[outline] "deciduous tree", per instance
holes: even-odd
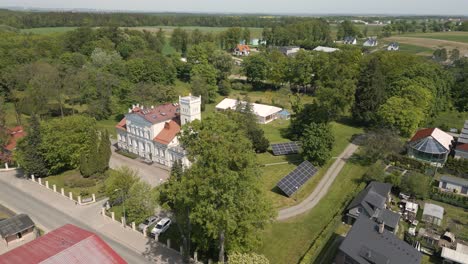
[[[302,145],[302,156],[307,160],[317,166],[321,166],[325,164],[329,159],[331,155],[331,150],[333,146],[335,139],[330,125],[325,123],[312,123],[307,126],[306,127],[301,139]]]

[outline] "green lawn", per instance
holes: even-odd
[[[435,39],[451,41],[459,42],[468,43],[468,32],[433,32],[429,33],[425,33],[409,34],[405,34],[401,36],[408,37],[415,37],[422,38]]]
[[[314,209],[305,214],[284,222],[276,222],[269,226],[262,234],[261,238],[264,243],[255,251],[268,257],[271,263],[297,263],[309,248],[315,239],[333,218],[340,206],[352,198],[353,195],[359,191],[363,186],[358,182],[367,169],[357,164],[347,163],[332,185],[328,193]],[[321,242],[326,243],[326,241]]]
[[[468,112],[446,111],[448,112],[443,112],[441,113],[435,118],[429,122],[428,126],[442,127],[453,128],[457,128],[459,131],[463,126],[465,120],[468,120]]]
[[[428,48],[414,45],[408,44],[400,43],[400,52],[404,52],[414,54],[429,55],[433,53],[433,49]]]
[[[57,192],[60,192],[61,187],[65,189],[66,195],[68,195],[68,192],[72,192],[75,198],[80,195],[84,198],[90,197],[94,193],[97,198],[104,196],[103,190],[104,182],[103,183],[105,175],[101,178],[97,178],[91,177],[87,179],[84,179],[77,170],[70,170],[57,175],[48,176],[42,179],[43,184],[45,184],[45,180],[49,182],[49,186],[51,189],[54,183],[57,187]],[[86,187],[83,184],[83,182],[90,182],[89,185],[93,184],[92,186]]]
[[[15,213],[6,207],[0,204],[0,220],[9,218],[15,215]]]
[[[77,28],[78,27],[41,27],[43,28],[39,28],[21,29],[22,34],[23,33],[44,34],[58,33],[62,33],[66,32],[71,31]]]
[[[257,155],[258,160],[261,165],[273,163],[278,163],[287,162],[289,163],[263,167],[261,168],[262,174],[262,185],[268,196],[272,201],[275,208],[280,208],[290,206],[298,203],[310,195],[323,177],[327,170],[335,160],[331,159],[327,164],[323,166],[315,176],[311,179],[290,198],[286,197],[281,191],[276,188],[276,184],[285,176],[295,169],[303,159],[298,155],[280,156],[275,156],[268,152]],[[346,147],[349,143],[352,136],[364,132],[361,128],[352,127],[341,123],[332,123],[332,127],[335,135],[335,143],[331,153],[332,157],[338,156]],[[289,126],[289,121],[285,120],[276,120],[273,122],[262,126],[264,129],[266,137],[273,143],[291,141],[282,136],[284,130]]]

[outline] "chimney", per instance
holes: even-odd
[[[128,111],[128,113],[132,113],[132,109],[129,108]]]
[[[144,110],[144,106],[142,104],[141,109]]]
[[[138,103],[137,105],[138,109],[140,106]]]
[[[132,104],[132,109],[134,109],[136,107],[135,104]]]
[[[151,109],[154,109],[154,106],[152,104]]]
[[[385,223],[382,221],[379,225],[379,231],[378,229],[379,234],[383,234],[385,227]]]

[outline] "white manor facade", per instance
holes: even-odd
[[[154,107],[146,108],[138,104],[133,106],[121,121],[116,125],[118,144],[118,148],[135,154],[146,160],[158,163],[166,166],[171,167],[176,160],[181,160],[183,165],[189,167],[190,163],[186,156],[186,152],[180,145],[177,136],[180,131],[182,126],[195,120],[201,120],[201,97],[189,95],[185,97],[179,97],[179,103],[170,103]]]

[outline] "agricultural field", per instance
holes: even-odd
[[[404,45],[409,45],[406,49],[414,52],[415,53],[426,53],[426,49],[433,50],[441,48],[445,48],[449,51],[453,49],[459,49],[462,56],[463,55],[468,54],[468,32],[444,32],[440,33],[433,33],[409,34],[393,36],[388,38],[385,38],[384,41],[389,42],[397,42]],[[420,50],[414,47],[419,47],[422,49]],[[401,47],[405,49],[406,46]]]
[[[128,29],[139,30],[144,30],[152,32],[156,32],[160,29],[161,29],[165,32],[167,36],[171,35],[174,29],[178,28],[179,27],[171,26],[144,26],[140,27],[127,27]],[[207,32],[216,33],[220,33],[230,28],[228,27],[210,27],[188,26],[183,26],[179,28],[181,28],[189,32],[191,32],[197,29],[204,33],[209,33]],[[251,33],[251,37],[254,38],[261,38],[262,34],[263,28],[258,28],[250,27],[249,29]]]
[[[380,35],[382,29],[384,25],[380,25],[372,24],[368,25],[360,24],[355,24],[355,26],[362,32],[366,27],[367,29],[367,36],[376,36]],[[330,24],[331,33],[333,40],[334,38],[335,40],[338,29],[338,25],[336,24]]]
[[[78,27],[46,27],[42,28],[37,28],[23,29],[19,30],[23,33],[30,33],[34,34],[45,35],[53,33],[64,33],[75,29]]]

